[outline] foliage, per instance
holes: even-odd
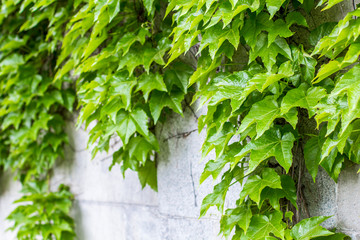
[[[346,162],[359,163],[360,91],[358,58],[360,53],[359,33],[360,9],[350,12],[339,23],[325,23],[314,29],[309,27],[307,21],[314,6],[313,0],[237,0],[205,1],[153,0],[149,1],[83,0],[59,2],[50,0],[40,1],[7,0],[2,2],[1,23],[4,27],[1,40],[0,87],[1,148],[0,163],[7,168],[18,169],[25,185],[32,179],[44,179],[58,157],[62,155],[62,145],[67,141],[63,130],[65,110],[71,111],[76,97],[71,87],[76,86],[79,111],[78,125],[90,126],[89,145],[94,156],[100,151],[109,151],[111,138],[118,137],[122,145],[113,155],[112,167],[119,164],[124,175],[127,168],[136,171],[143,188],[147,185],[156,190],[156,157],[160,147],[154,132],[158,124],[163,123],[169,110],[182,115],[184,97],[191,97],[208,108],[207,113],[199,118],[199,130],[206,128],[206,137],[202,149],[203,158],[215,150],[215,159],[208,161],[200,180],[204,181],[210,176],[218,181],[213,192],[204,198],[200,213],[203,217],[211,206],[216,206],[222,215],[220,223],[221,235],[235,239],[315,239],[328,238],[345,239],[345,235],[332,233],[318,225],[327,219],[323,216],[308,218],[301,221],[304,204],[299,199],[303,162],[315,181],[319,165],[336,181]],[[242,189],[235,208],[223,209],[227,193],[234,184]],[[327,4],[324,11],[340,1],[323,1],[319,5]],[[310,40],[306,42],[302,40],[304,31]]]
[[[120,137],[122,145],[113,155],[113,165],[120,164],[123,175],[127,169],[137,171],[143,188],[147,184],[155,190],[157,189],[155,152],[159,151],[158,143],[154,134],[156,123],[164,120],[162,113],[166,109],[170,109],[182,115],[181,103],[187,91],[188,79],[193,69],[184,63],[176,62],[164,69],[165,62],[164,57],[171,46],[167,35],[171,29],[171,21],[162,21],[162,15],[156,12],[163,7],[164,2],[149,2],[143,5],[136,1],[125,1],[120,3],[116,1],[106,1],[96,4],[92,1],[80,4],[77,11],[67,25],[68,30],[63,41],[61,54],[57,62],[59,69],[56,75],[58,78],[73,68],[78,76],[78,96],[81,109],[78,124],[85,123],[86,127],[93,122],[93,126],[90,132],[89,144],[93,146],[93,157],[99,151],[109,151],[110,140],[114,135]]]
[[[295,30],[302,28],[310,30],[306,20],[309,10],[305,2],[273,1],[185,1],[171,0],[167,11],[176,10],[172,17],[177,25],[172,32],[173,42],[169,62],[186,52],[194,45],[199,45],[198,55],[200,55],[196,71],[190,78],[190,85],[196,83],[200,87],[194,98],[199,98],[202,105],[207,103],[208,113],[199,119],[199,130],[207,126],[206,133],[207,137],[203,145],[203,157],[215,148],[216,158],[207,163],[201,181],[212,175],[215,180],[224,171],[222,177],[212,193],[204,198],[201,210],[201,216],[205,215],[210,206],[216,206],[223,215],[221,222],[221,233],[226,236],[235,231],[234,239],[310,239],[334,234],[318,225],[327,218],[323,217],[311,218],[298,222],[299,216],[287,218],[285,213],[292,209],[304,207],[297,199],[302,182],[294,182],[290,175],[300,180],[302,155],[304,156],[306,166],[315,181],[319,165],[323,167],[336,182],[345,161],[349,160],[358,163],[358,155],[357,144],[353,144],[358,138],[359,74],[357,65],[345,73],[341,70],[358,61],[358,19],[353,17],[358,15],[358,9],[350,13],[335,26],[327,24],[322,29],[316,29],[310,33],[312,41],[304,46],[298,41],[300,32]],[[236,208],[224,210],[224,202],[230,185],[240,183],[242,188]],[[240,60],[236,53],[242,48],[242,58],[248,58],[248,65],[242,66],[236,62]],[[329,1],[327,9],[336,3]],[[295,161],[294,153],[300,159]],[[324,31],[330,32],[327,36]],[[328,31],[330,25],[333,29]]]
[[[34,239],[41,235],[45,239],[70,239],[74,232],[72,220],[67,216],[71,203],[71,195],[65,188],[55,193],[50,192],[43,182],[49,178],[51,169],[57,159],[64,156],[63,146],[67,143],[67,136],[64,130],[66,113],[72,111],[75,100],[75,94],[72,81],[68,76],[61,77],[57,82],[53,82],[56,59],[59,54],[58,44],[62,41],[64,30],[63,26],[71,12],[72,2],[54,1],[18,1],[9,0],[1,2],[0,22],[1,26],[0,49],[0,167],[16,171],[16,177],[23,184],[24,196],[15,202],[32,202],[32,204],[18,207],[8,218],[15,222],[13,230],[18,229],[18,239]]]
[[[68,187],[60,184],[58,192],[48,192],[48,187],[45,181],[40,181],[36,182],[31,182],[24,184],[22,191],[25,195],[14,203],[21,203],[8,217],[7,219],[14,222],[14,224],[9,230],[17,230],[17,239],[37,239],[41,236],[41,239],[62,239],[67,240],[74,239],[74,221],[68,216],[72,203],[72,195],[69,191]]]

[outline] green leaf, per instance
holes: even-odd
[[[294,32],[290,31],[289,27],[290,26],[281,19],[278,19],[273,23],[271,28],[266,30],[268,31],[268,47],[274,42],[277,36],[283,37],[284,38],[288,38],[294,34]]]
[[[224,203],[227,192],[232,179],[232,173],[228,171],[228,172],[225,173],[221,182],[214,186],[214,188],[213,192],[209,194],[203,199],[200,211],[200,217],[203,217],[211,206],[217,206],[218,209],[221,213],[223,210]]]
[[[309,114],[309,117],[311,117],[316,113],[316,109],[315,107],[319,101],[323,98],[327,96],[326,90],[324,88],[320,87],[312,87],[307,89],[306,85],[301,85],[300,87],[293,89],[288,92],[287,93],[283,99],[281,105],[281,114],[285,114],[286,113],[292,108],[296,107],[300,107],[308,110]]]
[[[320,216],[318,217],[314,217],[305,219],[301,221],[294,226],[291,231],[291,235],[294,239],[295,240],[309,240],[316,237],[325,236],[329,236],[335,234],[318,225],[330,217]]]
[[[249,58],[249,63],[253,62],[257,57],[261,57],[265,67],[266,67],[269,72],[272,68],[276,62],[276,57],[280,54],[286,57],[290,60],[292,59],[291,52],[290,48],[286,42],[283,38],[277,37],[273,43],[268,47],[268,42],[266,34],[262,33],[261,33],[257,39],[256,44],[253,50],[250,51]]]
[[[109,95],[112,96],[120,96],[127,110],[129,109],[131,105],[132,91],[136,84],[136,78],[132,76],[131,77],[127,76],[126,72],[124,71],[123,71],[115,73],[109,80],[109,83],[111,87],[109,89]]]
[[[138,170],[138,174],[140,182],[143,189],[147,184],[155,191],[157,191],[157,174],[156,163],[153,161],[147,160],[144,166],[140,166]]]
[[[322,138],[318,137],[313,137],[307,141],[304,148],[304,157],[306,166],[313,179],[314,183],[318,171],[318,167],[320,163],[321,159],[321,148],[324,141]]]
[[[271,19],[275,14],[280,8],[285,1],[286,0],[266,0],[266,5],[269,12],[271,16]]]
[[[243,120],[240,126],[239,131],[241,133],[247,129],[250,126],[255,123],[256,125],[257,139],[262,136],[265,131],[269,129],[274,120],[280,116],[280,109],[276,100],[273,96],[268,96],[262,100],[253,104],[249,112]]]
[[[262,176],[256,175],[250,176],[247,180],[242,189],[240,195],[240,204],[244,200],[246,196],[250,196],[248,197],[255,202],[256,202],[259,206],[261,198],[260,200],[261,193],[265,187],[276,188],[281,189],[281,181],[280,176],[276,173],[274,169],[268,168],[266,168],[262,170]]]
[[[225,156],[226,155],[222,155],[221,157],[215,160],[211,160],[207,162],[203,172],[202,173],[200,177],[200,184],[203,182],[211,175],[213,178],[215,180],[221,172],[222,170],[228,162],[228,161]]]
[[[262,203],[265,199],[269,199],[269,203],[272,205],[275,210],[280,211],[280,205],[279,200],[282,198],[286,198],[296,207],[297,207],[296,198],[297,198],[295,184],[293,180],[290,176],[286,175],[281,175],[281,188],[283,189],[276,189],[268,187],[264,188],[264,189],[261,193],[261,201]]]
[[[301,13],[297,11],[293,11],[286,15],[286,23],[288,26],[289,27],[294,24],[300,25],[301,26],[308,27],[308,26],[307,22],[305,18]]]
[[[186,94],[190,76],[193,74],[194,70],[189,66],[188,65],[181,62],[175,62],[173,63],[167,67],[163,77],[165,79],[163,79],[166,84],[168,90],[171,91],[174,85],[178,87],[182,92]]]
[[[111,22],[115,16],[119,13],[120,9],[120,0],[108,0],[107,8],[108,12],[108,14],[110,18],[109,22]]]
[[[335,233],[332,235],[328,236],[318,237],[314,238],[314,240],[343,240],[350,239],[350,237],[343,233]]]
[[[220,222],[220,232],[222,232],[225,237],[229,236],[234,227],[237,225],[243,229],[245,234],[249,226],[252,217],[252,213],[249,207],[250,206],[242,205],[241,206],[234,209],[228,209],[225,211],[225,215],[222,216]]]
[[[129,157],[132,158],[136,158],[141,164],[145,165],[145,163],[148,159],[149,155],[151,154],[153,150],[155,150],[153,145],[147,140],[144,137],[138,136],[131,138],[129,142],[126,146],[129,150]]]
[[[360,66],[358,65],[357,65],[351,69],[346,73],[342,76],[336,84],[334,90],[331,92],[330,97],[339,96],[341,96],[346,93],[347,95],[349,110],[349,116],[352,112],[357,111],[357,106],[359,102],[360,98]]]
[[[284,239],[284,235],[285,225],[282,220],[282,216],[283,216],[282,212],[277,211],[268,215],[263,215],[257,214],[252,217],[250,225],[246,234],[247,239],[256,240],[264,239],[271,236],[270,233],[272,233],[276,236],[282,239]]]
[[[295,138],[293,134],[289,132],[282,134],[279,129],[272,128],[265,132],[262,137],[258,138],[257,140],[253,140],[244,147],[235,157],[241,158],[245,157],[249,152],[250,154],[249,166],[248,173],[253,172],[260,163],[270,157],[274,156],[278,162],[287,172],[292,164],[292,152],[291,152]],[[230,164],[233,168],[237,163],[236,159]]]
[[[321,39],[325,36],[327,36],[331,33],[333,29],[336,25],[338,23],[334,22],[327,22],[322,24],[312,31],[311,32],[309,38],[309,42],[312,46],[316,46],[320,39]]]
[[[215,56],[218,50],[226,39],[227,40],[233,45],[236,50],[239,44],[240,38],[239,28],[242,23],[241,19],[240,18],[232,22],[232,27],[230,28],[231,27],[222,28],[222,23],[220,22],[214,26],[206,30],[201,42],[200,46],[198,51],[201,52],[205,47],[209,46],[209,52],[212,59],[214,59]]]
[[[135,42],[139,42],[142,46],[145,42],[147,36],[148,38],[150,35],[148,29],[144,28],[140,28],[137,34],[136,34],[132,32],[126,33],[117,43],[115,49],[116,52],[121,51],[122,51],[122,56],[124,56],[128,53],[130,48]]]
[[[170,93],[164,92],[160,92],[156,90],[152,92],[149,103],[151,114],[153,118],[155,123],[157,122],[160,116],[161,112],[164,107],[168,107],[175,111],[176,112],[182,115],[183,114],[181,106],[181,103],[184,98],[184,93],[180,92],[181,91],[176,92],[174,91]]]
[[[250,14],[250,18],[246,21],[245,22],[244,26],[241,31],[241,34],[244,38],[247,44],[253,49],[254,49],[257,44],[258,38],[258,37],[262,31],[266,31],[272,27],[272,22],[268,19],[270,18],[269,14],[265,13],[266,12],[262,12],[257,15],[255,14]]]
[[[313,9],[315,5],[315,1],[313,0],[299,0],[299,2],[301,2],[304,9],[309,15],[312,9]]]
[[[146,102],[151,91],[152,91],[155,89],[157,90],[166,92],[167,90],[166,86],[161,75],[158,73],[155,74],[151,73],[148,74],[144,73],[138,79],[138,85],[136,89],[136,91],[142,91],[144,95],[145,100]]]
[[[140,133],[142,135],[146,137],[149,135],[149,132],[147,124],[148,122],[148,118],[145,112],[141,109],[137,108],[131,112],[128,112],[124,110],[120,110],[116,118],[116,130],[117,132],[124,144],[127,144],[130,138],[135,132],[136,131]]]

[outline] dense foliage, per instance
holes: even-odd
[[[202,147],[203,159],[213,150],[217,158],[207,162],[200,181],[221,176],[211,193],[203,199],[200,216],[204,216],[210,207],[216,206],[222,215],[220,223],[221,235],[235,239],[330,239],[345,239],[345,235],[327,230],[319,225],[328,218],[323,216],[302,219],[303,197],[301,186],[304,164],[315,181],[319,165],[336,181],[346,162],[359,163],[360,93],[360,67],[356,65],[360,53],[359,26],[360,8],[350,12],[339,23],[325,23],[310,29],[307,20],[312,13],[315,4],[313,0],[205,0],[165,1],[160,0],[128,1],[106,0],[93,1],[7,0],[1,2],[0,22],[2,26],[0,42],[0,143],[0,165],[15,170],[24,186],[25,196],[18,201],[32,204],[19,206],[8,218],[14,222],[13,230],[18,230],[18,239],[33,239],[39,235],[44,239],[71,239],[74,235],[74,225],[68,216],[72,195],[65,186],[57,192],[50,192],[46,186],[55,160],[63,156],[63,146],[68,141],[64,130],[65,118],[73,109],[76,98],[81,108],[77,125],[91,126],[89,143],[95,156],[98,151],[108,151],[112,137],[118,136],[123,144],[113,155],[113,167],[119,164],[123,173],[129,169],[137,172],[142,186],[148,185],[156,191],[156,157],[160,147],[154,132],[158,123],[166,121],[166,113],[173,111],[182,115],[185,96],[207,107],[207,113],[199,118],[199,130],[206,128],[206,139]],[[224,202],[229,188],[235,184],[242,189],[234,209],[224,209]],[[318,3],[320,7],[326,3],[325,10],[340,2],[331,0]]]

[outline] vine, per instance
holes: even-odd
[[[66,119],[66,114],[72,111],[76,96],[71,79],[67,75],[54,82],[55,64],[59,50],[57,46],[62,41],[63,25],[67,20],[67,16],[71,13],[72,1],[65,2],[43,1],[18,1],[8,0],[1,2],[0,22],[1,26],[0,51],[0,167],[14,170],[16,178],[20,180],[23,186],[22,193],[25,195],[15,202],[19,204],[7,218],[15,223],[11,229],[17,232],[18,239],[61,239],[74,239],[74,225],[72,219],[68,216],[71,203],[72,196],[67,187],[61,185],[58,192],[51,192],[49,188],[49,181],[52,168],[59,157],[64,157],[63,145],[67,143],[67,136],[63,129]]]
[[[100,151],[108,151],[112,137],[120,137],[122,145],[113,155],[112,167],[119,164],[124,175],[127,168],[137,172],[142,186],[148,185],[157,191],[156,158],[160,146],[154,133],[158,123],[166,121],[167,112],[183,113],[183,106],[190,104],[184,98],[191,98],[207,108],[207,113],[198,118],[199,131],[206,129],[206,138],[202,147],[202,158],[215,151],[215,159],[208,161],[200,179],[200,183],[210,177],[221,180],[203,200],[200,215],[204,216],[210,207],[215,206],[221,212],[220,231],[223,236],[235,239],[329,239],[345,239],[347,235],[327,230],[319,225],[329,217],[321,216],[302,219],[306,213],[301,185],[304,166],[315,180],[320,165],[335,181],[347,162],[359,163],[360,94],[359,41],[360,9],[355,9],[337,23],[325,23],[312,30],[308,25],[315,3],[311,0],[236,0],[206,1],[152,0],[148,1],[82,0],[59,2],[50,0],[40,1],[7,0],[1,3],[0,25],[2,24],[0,76],[1,128],[0,163],[6,168],[16,169],[27,194],[20,201],[29,201],[40,205],[40,209],[49,209],[47,203],[55,199],[64,204],[53,209],[45,216],[38,212],[38,219],[28,223],[25,219],[26,207],[19,207],[8,217],[15,222],[14,228],[21,226],[18,235],[19,239],[33,239],[35,235],[45,238],[67,239],[74,234],[74,226],[68,215],[72,197],[68,189],[63,187],[56,193],[50,193],[44,182],[50,175],[50,171],[56,159],[64,154],[62,146],[68,141],[63,130],[66,112],[71,112],[76,97],[80,108],[78,123],[89,129],[93,158]],[[234,185],[242,189],[235,208],[224,210],[224,202],[229,188]],[[324,1],[317,3],[325,11],[341,1]],[[310,41],[302,39],[304,30]],[[44,225],[44,217],[52,219]]]

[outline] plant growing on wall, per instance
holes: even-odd
[[[67,136],[63,129],[65,122],[66,114],[72,111],[75,100],[75,94],[72,81],[69,76],[65,76],[54,82],[55,67],[56,59],[59,53],[58,45],[62,42],[63,26],[72,10],[72,2],[3,0],[1,4],[0,21],[1,26],[0,47],[0,166],[5,169],[13,169],[16,173],[16,178],[22,183],[24,196],[15,202],[23,203],[17,207],[8,218],[15,223],[11,229],[17,231],[17,239],[36,239],[40,236],[44,239],[73,239],[74,233],[74,227],[71,219],[68,215],[71,204],[71,195],[64,186],[57,192],[52,192],[46,186],[56,159],[64,155],[63,145],[67,143]]]
[[[329,231],[319,225],[328,218],[323,216],[305,218],[301,179],[305,166],[315,180],[320,165],[336,182],[342,169],[347,162],[359,163],[359,103],[360,69],[357,64],[360,51],[359,35],[360,9],[355,9],[337,23],[326,23],[311,29],[307,22],[316,4],[311,0],[258,0],[184,1],[174,0],[118,1],[114,0],[57,2],[52,0],[38,1],[7,0],[2,2],[1,22],[2,26],[0,75],[1,131],[0,161],[3,166],[18,170],[20,178],[25,185],[34,180],[39,184],[47,176],[57,157],[62,156],[66,135],[63,131],[65,111],[72,111],[75,95],[72,86],[76,85],[78,104],[81,108],[77,124],[91,125],[89,143],[95,156],[98,151],[109,151],[112,137],[117,136],[122,144],[113,155],[113,167],[119,164],[123,173],[129,169],[137,172],[142,186],[148,185],[156,191],[156,157],[160,147],[155,135],[156,124],[166,121],[166,112],[183,113],[182,103],[186,96],[207,107],[207,113],[199,118],[199,129],[207,132],[202,148],[203,159],[214,150],[216,158],[208,161],[199,182],[211,177],[220,181],[203,201],[200,214],[204,216],[210,207],[216,206],[222,215],[220,223],[221,235],[235,239],[344,239],[346,235]],[[64,201],[72,195],[68,191],[56,193],[37,191],[24,198],[30,201],[41,198],[42,208],[55,195]],[[235,208],[224,210],[224,202],[228,191],[233,184],[242,189]],[[40,235],[62,239],[62,235],[55,231],[49,233],[42,231],[25,237]],[[317,5],[325,11],[340,1],[320,1]],[[50,215],[67,219],[69,204],[58,213]],[[15,221],[15,226],[23,224],[13,216],[25,212],[21,206],[9,218]],[[66,230],[71,234],[74,225],[68,220]],[[51,221],[55,230],[59,222]]]

